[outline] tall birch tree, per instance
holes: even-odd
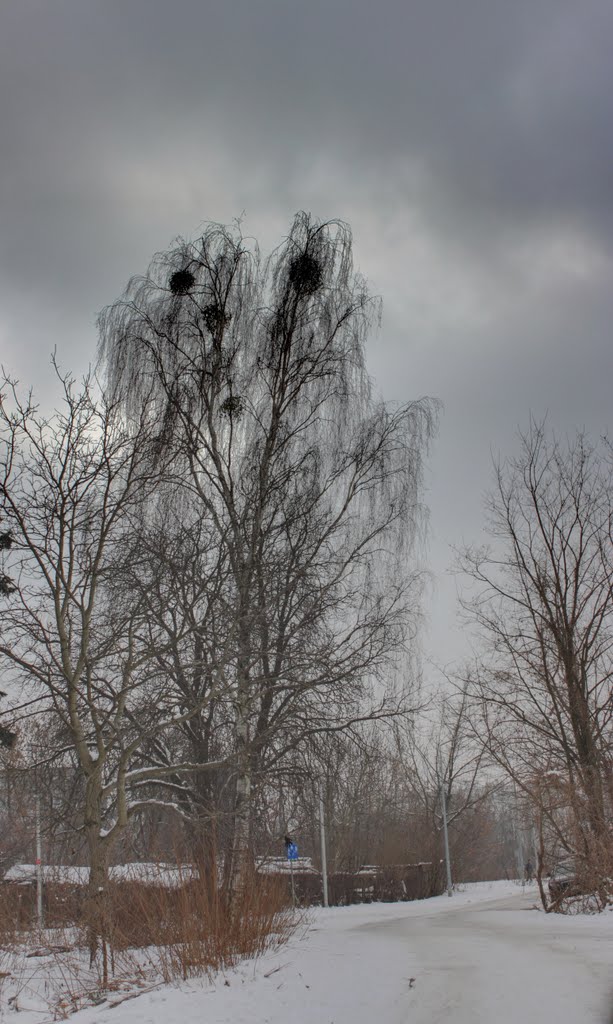
[[[419,497],[423,455],[433,427],[434,403],[420,400],[390,409],[373,397],[364,357],[364,343],[380,309],[353,268],[351,234],[342,222],[319,223],[299,213],[282,245],[267,260],[234,229],[211,224],[195,242],[183,241],[155,258],[146,275],[131,281],[124,296],[101,315],[101,354],[107,368],[109,392],[131,411],[150,393],[158,408],[160,451],[173,452],[176,479],[173,487],[213,528],[230,572],[231,587],[224,595],[227,626],[233,639],[233,743],[236,768],[230,877],[239,878],[248,860],[253,786],[273,762],[277,765],[311,734],[342,727],[365,717],[398,713],[406,704],[406,686],[392,687],[414,632],[419,575],[410,556],[423,517]]]

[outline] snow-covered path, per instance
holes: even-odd
[[[447,912],[372,925],[370,932],[384,931],[386,943],[393,937],[405,945],[415,980],[399,1013],[384,1020],[429,1024],[440,1022],[487,1024],[582,1024],[608,1021],[613,993],[613,930],[607,920],[592,918],[562,918],[544,915],[532,909],[535,902],[519,894],[496,901],[468,907],[449,907]]]
[[[562,917],[537,911],[537,892],[504,882],[469,885],[463,892],[415,903],[315,910],[289,943],[255,963],[247,962],[211,983],[195,983],[179,988],[164,987],[115,1008],[101,1006],[82,1011],[72,1019],[77,1024],[337,1024],[549,1024],[613,1024],[613,912],[595,917]],[[21,1024],[33,1024],[42,1018],[20,1013]]]

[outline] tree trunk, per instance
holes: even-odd
[[[236,730],[237,758],[237,778],[236,782],[231,863],[229,877],[229,892],[233,895],[239,892],[243,885],[251,867],[250,847],[251,831],[251,758],[249,749],[248,720],[246,712],[245,701],[241,699],[237,713]]]
[[[537,851],[537,868],[536,875],[542,906],[546,913],[550,913],[550,908],[545,889],[543,880],[544,858],[545,853],[544,846],[544,837],[542,816],[539,814],[539,843]]]
[[[108,888],[108,868],[111,851],[108,838],[101,836],[102,814],[102,788],[98,773],[87,779],[85,799],[85,827],[89,858],[89,878],[86,903],[86,916],[90,957],[90,965],[94,962],[100,945],[102,949],[103,963],[103,984],[108,984],[109,893]]]
[[[231,902],[243,886],[250,869],[252,753],[250,749],[249,716],[251,701],[251,676],[250,672],[251,642],[249,616],[249,589],[246,585],[241,596],[238,664],[237,669],[237,693],[235,727],[235,750],[237,771],[232,832],[232,844],[229,871],[225,872],[228,895]]]

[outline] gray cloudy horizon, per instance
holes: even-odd
[[[609,0],[464,0],[382,0],[376,5],[360,0],[228,0],[224,5],[194,0],[13,0],[0,6],[0,360],[7,370],[45,394],[50,352],[57,347],[59,362],[79,375],[96,356],[96,314],[177,235],[194,236],[202,223],[244,217],[243,228],[267,251],[282,239],[298,209],[351,223],[356,265],[384,301],[383,325],[367,346],[367,366],[387,401],[434,395],[445,405],[438,439],[428,466],[426,499],[431,509],[430,561],[436,585],[427,606],[432,626],[424,644],[430,657],[443,663],[467,653],[466,640],[454,621],[454,584],[445,574],[454,544],[480,537],[482,492],[488,486],[492,453],[512,454],[516,428],[543,414],[560,434],[582,426],[596,436],[611,431],[613,272],[613,6]]]

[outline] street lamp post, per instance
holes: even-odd
[[[452,884],[450,858],[448,830],[445,784],[444,778],[441,787],[441,798],[443,825],[444,846],[446,867],[447,893],[450,898],[452,895]]]
[[[319,785],[319,808],[320,830],[321,858],[321,863],[323,890],[323,907],[329,907],[328,889],[327,858],[324,809],[323,792],[323,787],[321,783]]]

